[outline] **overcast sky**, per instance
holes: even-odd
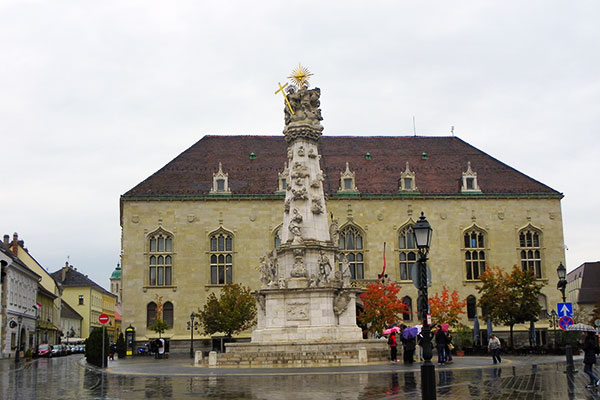
[[[50,1],[0,0],[0,124],[2,172],[0,203],[1,234],[18,232],[33,256],[47,269],[55,272],[66,260],[106,288],[120,253],[119,197],[207,134],[245,134],[280,135],[283,128],[283,99],[273,93],[300,62],[315,74],[310,84],[322,89],[321,105],[326,135],[413,135],[413,115],[418,136],[447,136],[453,125],[456,136],[565,195],[562,202],[567,268],[571,270],[584,262],[600,260],[598,248],[600,189],[598,184],[600,145],[600,1],[585,1],[299,1]]]

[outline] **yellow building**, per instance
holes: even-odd
[[[417,253],[409,232],[423,211],[434,230],[429,260],[432,276],[430,295],[441,292],[444,284],[468,301],[464,322],[472,324],[475,314],[482,315],[477,303],[479,275],[490,265],[509,270],[515,265],[532,271],[545,286],[539,299],[543,309],[540,321],[536,322],[540,344],[546,343],[546,314],[558,301],[556,266],[565,260],[560,193],[497,160],[456,137],[322,137],[318,140],[327,210],[338,224],[340,252],[349,260],[354,286],[362,286],[376,279],[383,266],[383,244],[387,243],[387,276],[402,286],[401,294],[414,312],[407,315],[408,323],[415,323],[417,292],[411,280],[411,268]],[[284,202],[285,191],[294,189],[294,167],[287,165],[287,146],[283,137],[265,136],[206,136],[121,197],[122,254],[122,300],[123,324],[135,326],[138,341],[155,336],[147,328],[156,313],[159,297],[163,305],[164,319],[171,327],[163,336],[170,337],[176,349],[188,348],[190,332],[187,328],[190,313],[203,306],[207,295],[229,282],[241,283],[254,289],[260,288],[258,268],[260,257],[278,246],[283,213],[288,211]],[[526,335],[529,323],[514,329]],[[505,327],[493,327],[497,332]]]
[[[106,313],[112,319],[106,326],[107,331],[111,340],[114,336],[114,329],[115,325],[114,318],[116,296],[112,294],[91,280],[72,266],[66,263],[65,267],[51,274],[62,287],[63,291],[62,297],[64,301],[68,303],[70,307],[83,317],[81,332],[81,337],[85,339],[95,327],[103,327],[97,319],[101,314]]]
[[[40,307],[37,310],[38,323],[36,329],[37,333],[36,344],[42,344],[46,343],[51,344],[55,344],[59,343],[60,334],[59,329],[59,325],[55,325],[56,322],[54,318],[55,311],[54,308],[56,299],[60,299],[56,295],[45,289],[41,284],[38,284],[37,303]]]

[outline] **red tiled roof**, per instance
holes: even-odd
[[[460,193],[462,175],[467,169],[467,163],[471,162],[472,170],[477,173],[477,180],[483,194],[540,194],[562,196],[559,192],[506,165],[456,137],[364,137],[322,136],[319,142],[319,152],[322,156],[321,167],[325,174],[324,191],[329,194],[335,194],[339,188],[340,172],[344,172],[346,162],[355,174],[356,186],[361,194],[398,194],[398,180],[408,161],[410,169],[414,172],[418,193],[426,195],[455,195]],[[278,172],[283,171],[287,146],[283,136],[205,136],[151,176],[127,192],[124,196],[201,196],[209,193],[212,186],[213,173],[218,171],[218,163],[222,163],[223,172],[228,173],[229,186],[233,194],[255,195],[272,194],[278,189]],[[371,153],[372,160],[365,159],[365,153]],[[257,157],[252,161],[249,154],[254,153]]]

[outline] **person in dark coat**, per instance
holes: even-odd
[[[586,332],[586,335],[584,339],[579,341],[584,352],[584,371],[590,378],[590,384],[586,385],[586,388],[600,387],[600,379],[594,375],[593,370],[593,366],[596,362],[596,355],[599,351],[598,346],[598,340],[594,332]]]
[[[403,362],[406,364],[412,364],[414,361],[414,354],[416,346],[416,338],[406,339],[404,336],[404,334],[401,335],[401,340],[403,347]],[[403,325],[403,333],[407,326]]]
[[[447,337],[445,332],[440,328],[438,328],[435,333],[435,337],[436,345],[438,356],[438,364],[445,365],[446,361],[446,355],[445,350],[447,342]]]

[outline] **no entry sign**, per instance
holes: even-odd
[[[105,324],[109,322],[109,316],[105,314],[101,314],[98,318],[98,319],[101,324]]]

